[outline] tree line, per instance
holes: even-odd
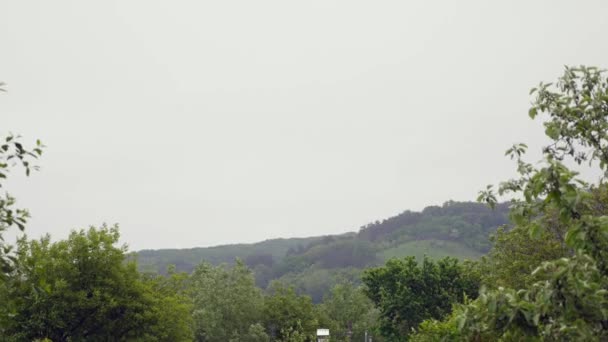
[[[361,275],[366,268],[380,266],[393,257],[416,256],[420,262],[425,254],[436,260],[446,256],[476,259],[488,250],[490,245],[489,235],[508,222],[508,209],[506,204],[499,204],[494,211],[479,203],[449,201],[440,206],[430,206],[419,212],[407,211],[388,219],[367,225],[359,231],[338,235],[293,239],[270,240],[248,245],[231,245],[214,247],[176,250],[146,250],[136,252],[141,271],[164,273],[168,265],[174,264],[177,270],[191,273],[200,261],[204,260],[216,265],[223,263],[233,264],[237,256],[254,271],[257,286],[264,290],[275,280],[294,286],[297,292],[310,295],[315,303],[320,303],[333,287],[345,279],[361,285]]]
[[[127,259],[126,247],[118,245],[119,233],[117,226],[101,226],[72,232],[66,240],[52,242],[49,236],[31,240],[24,237],[19,240],[12,255],[12,269],[3,274],[0,290],[0,301],[4,304],[0,312],[0,338],[7,341],[105,341],[109,340],[132,341],[315,341],[316,328],[329,328],[335,341],[361,340],[368,336],[380,342],[402,332],[403,328],[395,328],[387,318],[395,313],[386,308],[390,300],[407,302],[416,307],[398,308],[398,317],[407,317],[410,322],[417,322],[408,314],[423,308],[417,315],[421,317],[435,317],[449,309],[451,302],[461,300],[463,294],[477,291],[476,277],[456,259],[448,258],[437,262],[427,259],[420,265],[412,258],[391,261],[384,267],[369,270],[364,279],[367,287],[357,286],[345,280],[336,285],[320,304],[314,304],[309,296],[298,294],[295,289],[280,282],[273,282],[266,291],[256,286],[253,271],[238,259],[234,265],[213,265],[204,261],[190,274],[175,271],[171,266],[166,275],[139,273],[134,260]],[[437,295],[423,296],[404,287],[404,282],[411,287],[420,287]],[[387,296],[386,287],[389,283],[401,297]],[[454,277],[461,279],[458,283],[452,283]],[[393,272],[398,272],[401,278],[395,278]]]

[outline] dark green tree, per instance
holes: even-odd
[[[316,329],[318,328],[318,322],[313,304],[310,297],[297,295],[294,289],[277,282],[273,282],[270,286],[270,294],[264,298],[264,307],[263,314],[264,324],[272,340],[285,341],[297,340],[308,341],[314,341]]]
[[[104,226],[98,229],[93,228],[72,232],[67,240],[52,243],[49,236],[36,240],[19,239],[16,255],[19,267],[11,272],[0,295],[7,308],[7,316],[1,318],[0,336],[2,340],[28,341],[46,338],[56,341],[107,341],[111,340],[182,341],[191,339],[188,303],[173,292],[162,291],[159,284],[143,281],[134,264],[125,262],[125,247],[117,247],[119,233],[116,227]]]
[[[465,296],[472,298],[476,297],[479,285],[479,276],[474,271],[470,264],[464,265],[453,258],[445,258],[435,262],[425,257],[420,265],[413,256],[402,259],[391,259],[382,267],[368,269],[363,276],[363,281],[366,286],[366,293],[369,297],[380,310],[380,333],[390,341],[405,341],[408,336],[423,320],[432,318],[441,319],[450,313],[452,304],[463,302]]]

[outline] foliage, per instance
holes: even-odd
[[[410,333],[424,320],[429,318],[440,319],[450,313],[452,303],[458,303],[463,301],[465,297],[472,298],[476,297],[479,284],[479,275],[475,272],[473,264],[463,265],[453,258],[445,258],[435,262],[427,257],[419,264],[413,256],[403,259],[390,259],[385,266],[366,270],[363,277],[363,281],[366,286],[366,294],[380,310],[380,333],[390,341],[398,341],[405,340]]]
[[[285,342],[299,342],[314,341],[314,337],[309,335],[308,336],[302,331],[304,330],[298,320],[295,327],[290,327],[282,329],[280,333],[281,339],[276,341]]]
[[[104,226],[98,230],[94,228],[72,232],[67,240],[51,243],[49,235],[37,240],[20,239],[16,253],[19,267],[10,274],[2,298],[8,309],[0,321],[2,325],[0,332],[3,340],[30,340],[48,338],[55,341],[75,340],[120,340],[181,341],[189,339],[189,309],[183,298],[171,293],[156,291],[157,287],[142,280],[134,263],[124,263],[125,247],[116,247],[119,237],[118,228]]]
[[[426,256],[432,259],[437,260],[448,256],[457,258],[463,260],[467,259],[472,260],[477,259],[481,257],[481,253],[474,250],[457,241],[451,241],[431,239],[429,240],[413,241],[409,241],[384,250],[379,253],[379,257],[385,261],[394,258],[400,258],[408,256],[415,256],[418,261],[421,261]]]
[[[269,341],[269,337],[266,332],[264,327],[259,323],[255,323],[250,326],[246,335],[240,338],[239,341],[248,342],[267,342]]]
[[[443,320],[427,319],[420,324],[414,333],[410,336],[409,341],[416,342],[456,342],[466,340],[464,336],[459,332],[457,318],[460,313],[459,308],[456,308],[450,315]]]
[[[516,161],[520,178],[501,183],[499,195],[507,193],[522,194],[522,200],[512,202],[511,219],[533,237],[550,231],[543,223],[543,213],[554,210],[560,226],[564,229],[564,243],[575,252],[574,256],[543,263],[533,274],[540,278],[534,285],[520,290],[501,288],[495,291],[484,291],[478,300],[465,307],[459,323],[463,333],[473,339],[514,340],[606,340],[608,325],[607,279],[608,273],[608,218],[605,213],[606,185],[590,186],[576,178],[577,173],[565,166],[564,161],[570,159],[577,163],[597,164],[606,177],[608,167],[608,80],[604,72],[596,68],[568,68],[555,86],[542,84],[531,92],[538,94],[529,114],[533,119],[543,112],[549,116],[545,124],[545,133],[553,142],[542,150],[546,159],[543,167],[537,168],[521,159],[527,147],[520,143],[506,152]],[[493,205],[497,197],[489,186],[486,191],[481,192],[480,199]]]
[[[14,268],[15,257],[11,254],[12,246],[6,243],[3,238],[3,233],[14,226],[23,231],[29,215],[28,211],[24,209],[15,208],[16,199],[7,193],[0,197],[0,279],[8,273]],[[25,148],[22,143],[19,136],[7,135],[0,144],[0,186],[1,188],[8,175],[10,168],[18,164],[23,167],[27,176],[30,175],[31,170],[38,170],[38,166],[32,164],[32,161],[42,155],[44,147],[40,141],[36,141],[36,147],[30,150]]]
[[[166,269],[168,265],[175,265],[177,270],[191,273],[194,269],[201,261],[205,261],[217,266],[222,263],[233,264],[237,257],[246,261],[252,256],[265,255],[271,255],[275,261],[285,256],[290,248],[294,248],[305,245],[319,239],[319,237],[313,237],[310,238],[272,239],[253,244],[238,244],[201,248],[179,249],[147,250],[138,251],[137,256],[141,270],[152,271],[160,273]]]
[[[150,326],[149,340],[156,339],[160,341],[189,341],[193,340],[193,324],[192,313],[193,307],[189,291],[190,289],[189,278],[188,274],[175,272],[174,268],[170,267],[167,276],[154,276],[145,280],[150,298],[153,302],[152,309],[146,313],[158,323]]]
[[[490,339],[498,337],[508,341],[525,339],[554,340],[582,340],[586,341],[605,340],[608,336],[605,325],[608,314],[608,299],[606,295],[606,279],[595,266],[595,260],[583,254],[571,257],[543,263],[535,272],[545,280],[536,283],[528,290],[515,290],[500,288],[494,292],[480,294],[479,300],[464,306],[460,319],[461,329],[472,339],[483,337]]]
[[[268,240],[258,243],[178,250],[139,251],[137,257],[141,271],[161,272],[168,264],[175,264],[178,270],[190,273],[202,259],[216,266],[222,263],[233,263],[235,258],[241,258],[253,270],[257,286],[265,289],[274,279],[294,286],[296,292],[310,295],[314,303],[319,303],[343,277],[358,284],[362,270],[366,267],[379,265],[391,257],[417,256],[420,261],[425,254],[436,259],[447,256],[477,259],[490,248],[489,236],[499,226],[507,223],[507,206],[500,203],[494,211],[479,203],[449,201],[440,206],[430,206],[419,212],[407,211],[388,219],[367,225],[358,232],[318,237]]]
[[[370,241],[395,241],[406,235],[408,240],[427,240],[432,239],[458,241],[475,250],[482,253],[486,252],[490,247],[488,235],[498,227],[507,223],[506,213],[508,209],[506,205],[497,205],[497,211],[492,211],[478,203],[449,201],[440,206],[428,206],[421,212],[415,212],[407,211],[383,221],[379,221],[362,227],[359,233],[359,237]]]
[[[312,301],[309,296],[299,296],[292,287],[288,287],[278,282],[273,282],[270,287],[271,294],[265,297],[263,313],[264,323],[272,340],[289,341],[314,341],[314,336],[318,323]]]
[[[319,244],[309,249],[302,254],[309,264],[317,264],[321,267],[331,269],[335,268],[356,267],[360,268],[375,264],[376,258],[376,253],[372,245],[368,242],[355,239],[341,239],[328,244]]]
[[[202,263],[196,268],[191,277],[192,295],[194,306],[193,314],[195,329],[195,337],[197,341],[225,341],[246,339],[248,335],[251,339],[260,338],[261,334],[252,326],[259,322],[262,311],[262,295],[259,289],[255,287],[254,279],[251,271],[239,259],[233,267],[215,266],[208,263]]]
[[[533,270],[543,262],[557,259],[568,255],[570,251],[565,247],[559,239],[546,231],[539,232],[540,236],[531,238],[528,231],[524,228],[517,226],[511,230],[499,229],[492,239],[494,246],[487,256],[483,257],[481,263],[482,273],[482,283],[490,288],[507,287],[518,289],[531,286],[539,278],[532,275]]]
[[[302,271],[289,273],[277,280],[287,285],[293,286],[297,293],[305,294],[311,297],[314,303],[322,303],[324,296],[328,295],[333,287],[338,284],[348,281],[355,283],[360,284],[360,276],[363,270],[356,268],[328,269],[314,266]]]
[[[346,340],[348,335],[355,341],[364,340],[366,330],[371,335],[375,328],[379,313],[370,299],[365,294],[361,287],[355,287],[351,282],[346,282],[335,285],[332,289],[330,295],[324,299],[320,310],[333,321],[331,324],[333,329],[330,329],[332,338],[339,340]]]

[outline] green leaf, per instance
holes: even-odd
[[[529,234],[531,238],[536,239],[540,238],[541,232],[541,228],[538,222],[534,222],[530,225],[529,230]]]
[[[554,140],[556,140],[560,137],[561,129],[555,125],[553,124],[546,124],[546,127],[545,132],[547,136]]]

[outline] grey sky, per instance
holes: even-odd
[[[0,2],[0,80],[7,83],[8,94],[0,94],[1,131],[20,133],[26,141],[43,140],[49,147],[41,162],[42,171],[27,179],[15,175],[8,188],[33,215],[27,234],[36,237],[47,231],[57,238],[65,237],[71,229],[108,222],[120,224],[123,238],[133,249],[203,246],[280,237],[304,236],[344,232],[407,209],[416,209],[450,200],[472,200],[482,186],[512,176],[512,164],[501,154],[513,142],[526,141],[536,150],[542,143],[540,124],[527,119],[528,90],[540,81],[554,81],[565,64],[607,66],[608,1],[285,1],[11,1]]]

